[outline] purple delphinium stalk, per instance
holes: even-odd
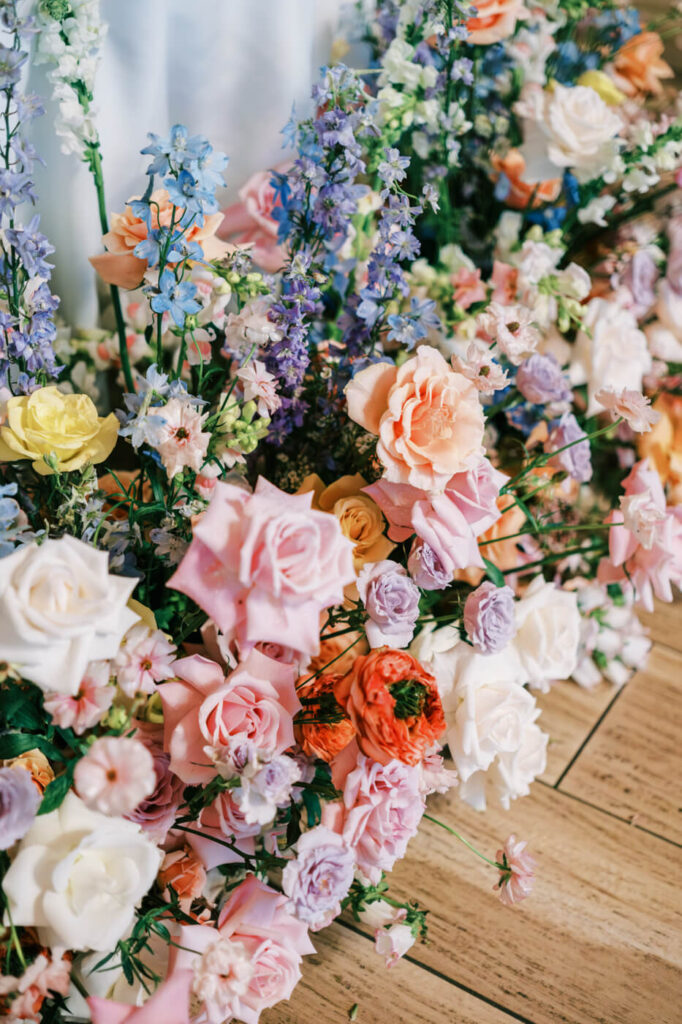
[[[347,895],[354,878],[355,854],[345,843],[341,836],[321,824],[302,835],[298,841],[296,859],[287,863],[282,874],[282,887],[290,902],[291,909],[298,919],[307,923],[311,929],[316,931],[327,926],[341,911],[341,901]]]
[[[545,446],[546,452],[556,452],[549,464],[557,468],[565,470],[569,476],[581,483],[589,481],[592,476],[591,450],[589,440],[573,414],[569,412],[564,414],[559,420],[555,422]]]
[[[41,798],[29,771],[22,768],[0,767],[0,849],[7,850],[26,834],[32,825],[37,813]]]
[[[535,353],[523,362],[519,367],[516,378],[516,386],[523,396],[529,401],[535,404],[542,404],[550,402],[565,402],[570,400],[571,396],[570,384],[554,356]]]
[[[490,581],[486,581],[470,594],[465,602],[463,620],[468,636],[477,651],[484,654],[491,654],[504,650],[516,633],[513,589],[506,586],[498,587]]]

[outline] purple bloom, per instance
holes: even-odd
[[[298,841],[296,860],[288,862],[282,874],[282,888],[289,898],[291,911],[300,920],[306,922],[314,932],[326,926],[341,912],[340,902],[347,895],[353,881],[355,865],[355,855],[353,850],[347,846],[341,836],[321,824],[301,835]]]
[[[636,306],[635,315],[641,317],[649,311],[656,301],[655,286],[659,276],[659,269],[650,252],[642,249],[635,252],[623,276],[623,282],[630,290]],[[679,276],[680,264],[680,253],[675,253],[673,248],[671,255],[675,255],[673,273]],[[671,272],[670,260],[668,266],[668,273],[669,279]]]
[[[413,543],[408,559],[407,568],[412,578],[419,587],[429,591],[446,589],[452,581],[452,574],[445,569],[433,548],[422,540],[417,538]]]
[[[565,413],[555,424],[546,443],[546,451],[558,453],[551,459],[549,464],[567,472],[569,476],[581,483],[589,481],[592,476],[592,469],[590,443],[575,417],[572,413]]]
[[[402,566],[390,559],[365,565],[360,573],[357,583],[360,596],[370,618],[365,627],[370,647],[379,647],[385,644],[398,648],[405,647],[411,642],[419,612],[419,589]]]
[[[379,175],[384,183],[389,186],[404,179],[406,175],[406,169],[410,163],[410,158],[400,154],[399,150],[392,148],[385,148],[384,153],[384,160],[379,163],[377,170]]]
[[[463,621],[469,638],[478,652],[484,654],[491,654],[504,650],[516,633],[513,589],[506,586],[498,587],[490,581],[486,581],[470,594],[465,602]]]
[[[33,824],[41,798],[29,771],[22,768],[13,768],[5,767],[0,769],[0,849],[7,850],[26,834]]]
[[[543,404],[549,402],[561,402],[570,400],[571,393],[568,381],[554,356],[550,355],[542,355],[537,353],[532,355],[521,364],[518,370],[516,378],[516,387],[527,400],[536,404]]]
[[[163,749],[163,727],[143,722],[137,722],[135,736],[149,751],[153,757],[156,785],[152,793],[139,804],[126,818],[139,824],[155,843],[161,844],[165,841],[168,831],[174,823],[176,812],[182,801],[184,783],[169,769],[170,755]]]

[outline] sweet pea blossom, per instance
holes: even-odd
[[[503,848],[497,851],[496,856],[500,870],[500,878],[498,882],[493,888],[499,891],[500,901],[507,906],[513,906],[530,895],[534,884],[535,871],[537,860],[526,850],[527,842],[519,840],[513,834],[508,837]]]
[[[0,978],[0,997],[15,993],[14,997],[9,1004],[10,1016],[6,1018],[9,1022],[23,1020],[34,1021],[36,1012],[45,998],[50,998],[51,993],[66,997],[69,991],[71,962],[64,958],[64,950],[58,947],[53,950],[50,958],[43,953],[39,953],[35,960],[27,967],[21,977],[5,975]]]
[[[30,772],[19,768],[2,767],[0,771],[0,850],[6,850],[11,847],[28,832],[36,816],[41,799],[40,794],[32,779]]]
[[[457,355],[452,356],[451,363],[454,370],[471,381],[481,394],[487,395],[506,387],[509,382],[508,373],[493,358],[489,352],[480,348],[475,344],[470,344],[467,350],[465,359]]]
[[[287,863],[282,874],[282,888],[289,898],[292,911],[300,920],[305,921],[314,932],[326,926],[340,913],[342,900],[348,893],[354,877],[355,853],[344,842],[341,836],[321,824],[299,837],[296,850],[296,859]]]
[[[365,565],[359,574],[357,584],[359,594],[370,618],[365,625],[366,636],[371,647],[387,645],[398,648],[407,646],[411,642],[419,612],[419,588],[409,577],[404,567],[393,561],[385,560]]]
[[[152,755],[143,744],[134,738],[109,736],[96,739],[85,756],[78,761],[74,774],[74,785],[79,795],[88,808],[108,815],[122,815],[131,813],[138,804],[154,791],[157,781]]]
[[[378,928],[375,932],[375,952],[384,957],[387,969],[394,966],[403,955],[411,948],[415,941],[415,936],[412,930],[408,925],[401,923],[395,923],[386,928]]]
[[[615,421],[621,416],[635,433],[647,432],[660,420],[660,414],[651,408],[651,400],[638,391],[626,388],[616,391],[611,388],[602,388],[595,395],[595,401],[610,412]]]
[[[187,467],[198,473],[205,460],[211,435],[202,429],[209,413],[200,413],[189,403],[178,398],[172,398],[157,413],[162,422],[159,432],[158,441],[154,446],[157,450],[170,480]]]
[[[277,393],[278,383],[276,377],[267,371],[265,364],[256,359],[241,368],[237,372],[237,376],[244,386],[244,397],[246,401],[256,400],[259,415],[263,417],[268,416],[279,408],[281,404],[281,399]]]

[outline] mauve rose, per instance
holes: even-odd
[[[136,720],[133,724],[135,731],[135,737],[151,752],[156,780],[156,786],[151,795],[142,800],[130,814],[125,815],[129,820],[137,822],[152,840],[159,845],[163,844],[174,821],[176,812],[182,800],[184,785],[180,778],[170,770],[170,755],[163,749],[163,726]]]
[[[592,476],[592,469],[590,443],[575,417],[572,413],[565,413],[555,425],[550,434],[545,446],[546,452],[558,452],[548,463],[558,469],[565,470],[569,476],[581,483],[589,481]]]
[[[644,249],[636,251],[630,260],[622,279],[632,295],[635,307],[633,311],[638,318],[643,317],[652,307],[656,300],[655,286],[660,274],[658,267],[651,253]],[[668,274],[670,274],[670,264],[668,264]]]
[[[538,404],[550,402],[563,402],[569,400],[571,396],[570,386],[557,361],[553,355],[543,355],[535,353],[523,362],[518,369],[516,380],[516,385],[520,392],[528,401]]]
[[[406,647],[411,641],[419,613],[419,589],[409,577],[405,569],[396,562],[387,560],[365,565],[358,576],[357,585],[359,594],[370,618],[365,624],[365,630],[369,644],[372,648],[387,645],[398,648]]]
[[[407,566],[409,572],[418,587],[429,591],[446,589],[452,581],[452,574],[445,569],[435,551],[426,543],[419,538],[415,538],[410,551]]]
[[[28,832],[36,816],[41,797],[39,792],[32,779],[30,772],[23,769],[5,767],[0,769],[0,849],[4,850],[8,849]]]
[[[282,873],[282,888],[290,900],[290,908],[297,918],[307,923],[311,929],[316,931],[328,925],[341,911],[340,901],[346,896],[353,881],[355,864],[355,855],[352,849],[345,844],[341,836],[321,824],[301,835],[298,841],[296,859],[287,863]]]
[[[487,580],[470,594],[465,603],[463,620],[466,631],[476,650],[484,654],[502,651],[509,643],[516,632],[515,621],[514,591],[507,586],[499,587]]]

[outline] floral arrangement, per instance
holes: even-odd
[[[288,160],[251,178],[226,210],[216,197],[228,158],[180,124],[149,137],[147,178],[121,211],[107,215],[94,82],[104,27],[96,0],[42,0],[26,18],[13,0],[1,0],[0,78],[5,110],[0,177],[0,718],[0,859],[3,969],[0,1012],[9,1021],[256,1022],[262,1010],[290,996],[318,931],[343,912],[375,928],[377,950],[391,966],[426,932],[426,909],[390,896],[386,876],[419,828],[429,794],[447,792],[483,810],[492,797],[508,808],[545,768],[547,738],[535,697],[558,680],[622,685],[645,660],[650,643],[635,614],[682,583],[682,118],[661,38],[677,28],[676,9],[653,26],[611,0],[380,0],[370,15],[357,4],[346,30],[372,52],[367,68],[325,67],[313,90],[311,112],[283,129]],[[91,169],[102,225],[102,251],[87,255],[111,293],[101,330],[61,324],[49,283],[51,246],[39,232],[28,125],[42,107],[21,85],[29,49],[49,67],[63,146]],[[513,906],[531,891],[535,863],[513,834],[489,862],[501,901]]]

